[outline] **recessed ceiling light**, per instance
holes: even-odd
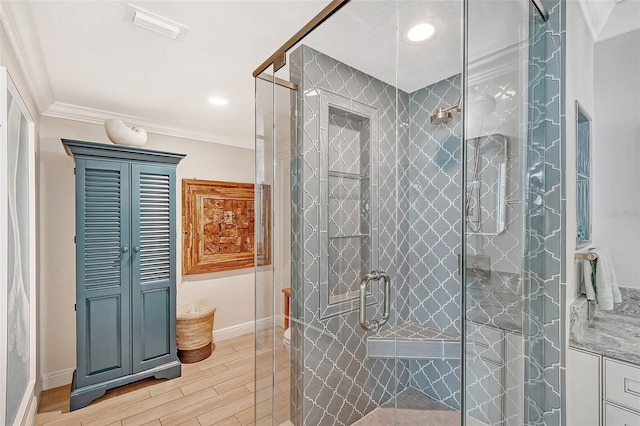
[[[433,25],[426,23],[420,23],[410,28],[406,34],[407,40],[414,42],[419,42],[424,41],[434,35],[435,29]]]
[[[210,99],[209,97],[209,102],[214,105],[219,106],[224,106],[228,104],[230,102],[226,99],[221,97],[211,97]]]

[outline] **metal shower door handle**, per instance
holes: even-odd
[[[362,328],[367,331],[374,331],[387,322],[390,314],[390,280],[389,275],[384,272],[378,271],[372,271],[364,276],[360,285],[359,312],[359,323]],[[379,281],[380,279],[384,279],[384,289],[383,314],[379,320],[366,320],[366,296],[368,284],[372,281]]]

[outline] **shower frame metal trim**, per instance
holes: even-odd
[[[282,68],[286,63],[286,52],[300,41],[317,27],[348,3],[351,0],[332,0],[330,4],[323,9],[313,18],[277,50],[253,72],[253,77],[257,77],[271,65],[273,65],[273,72],[275,72]]]
[[[542,2],[542,0],[531,0],[531,1],[545,22],[549,20],[550,15],[546,8]]]

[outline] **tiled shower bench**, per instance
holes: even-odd
[[[521,379],[524,375],[523,336],[516,331],[468,321],[467,328],[466,362],[468,375],[466,379],[468,393],[478,396],[475,400],[469,402],[468,411],[469,416],[482,424],[502,424],[506,426],[524,425],[522,400],[524,402],[524,387]],[[393,327],[386,328],[377,334],[369,336],[367,342],[367,357],[375,359],[401,359],[419,363],[434,360],[450,361],[455,362],[460,360],[461,350],[461,339],[455,335],[412,322],[405,322]]]
[[[411,322],[406,322],[384,330],[376,335],[370,336],[367,341],[367,357],[374,358],[425,359],[460,359],[460,338],[454,335]]]

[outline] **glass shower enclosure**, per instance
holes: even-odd
[[[562,246],[560,242],[562,190],[560,132],[563,9],[560,1],[334,1],[254,73],[256,88],[256,269],[255,424],[276,425],[563,425],[562,401],[563,373]],[[433,25],[433,36],[418,42],[407,31],[418,24]],[[266,249],[272,254],[268,263],[259,254]]]

